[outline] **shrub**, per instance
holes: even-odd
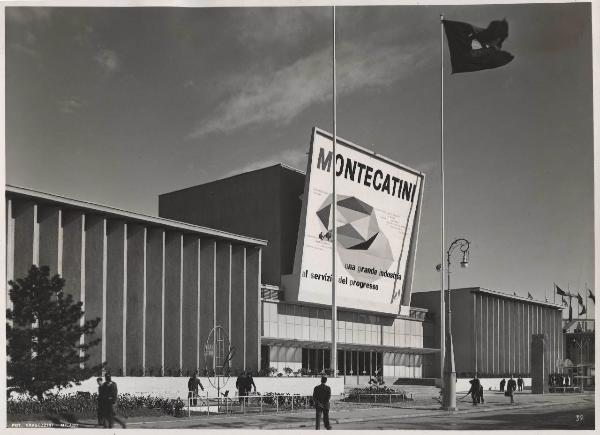
[[[373,402],[387,400],[389,400],[375,395],[382,394],[394,394],[388,399],[393,402],[406,401],[411,400],[408,396],[406,392],[403,391],[399,392],[384,385],[376,385],[374,384],[368,387],[357,388],[351,389],[346,397],[341,400],[348,402],[353,402],[357,401],[366,402]]]
[[[75,422],[81,419],[96,418],[98,396],[95,394],[84,394],[80,393],[74,394],[50,396],[41,402],[32,398],[8,399],[7,404],[7,415],[9,421],[49,418],[47,416],[58,416],[70,422]],[[149,396],[136,396],[129,394],[119,394],[115,408],[115,412],[126,417],[135,416],[160,415],[164,414],[179,417],[183,415],[186,403],[180,399],[171,399]]]
[[[293,370],[289,367],[285,367],[283,370],[283,372],[287,375],[285,376],[290,376],[293,372]]]

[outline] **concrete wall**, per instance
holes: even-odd
[[[187,377],[112,377],[117,385],[120,394],[150,395],[162,397],[187,399]],[[312,395],[314,387],[320,383],[320,377],[255,377],[254,381],[258,392],[262,394],[270,393]],[[94,377],[83,382],[80,386],[76,386],[61,391],[61,394],[69,394],[78,391],[86,391],[92,393],[97,393],[97,385]],[[332,395],[340,395],[344,390],[344,380],[342,376],[337,378],[329,378],[327,382],[332,391]],[[212,386],[208,378],[204,377],[199,377],[205,392],[199,391],[202,396],[217,397],[216,388]],[[235,387],[236,377],[230,377],[222,391],[229,390],[229,397],[238,395]]]
[[[85,319],[102,318],[92,338],[101,338],[103,342],[89,351],[91,367],[106,361],[112,375],[140,376],[146,374],[189,372],[204,369],[204,344],[211,329],[218,323],[226,329],[230,337],[235,336],[236,355],[232,363],[236,373],[242,370],[258,371],[260,358],[260,319],[259,306],[261,248],[247,242],[204,235],[201,229],[184,231],[164,220],[160,222],[129,217],[116,210],[112,214],[85,205],[74,206],[72,201],[65,203],[7,192],[7,279],[24,277],[32,264],[49,264],[53,274],[61,270],[66,281],[65,290],[84,303]]]
[[[159,215],[163,217],[224,230],[268,240],[269,244],[263,251],[264,258],[262,274],[263,283],[280,285],[281,275],[292,271],[301,205],[300,196],[303,192],[305,175],[279,165],[266,168],[242,174],[205,184],[165,194],[159,196]]]
[[[414,306],[428,309],[428,321],[423,322],[423,347],[435,349],[440,349],[441,344],[440,337],[440,292],[427,292],[417,293],[413,292],[411,298],[411,305]],[[440,364],[439,353],[429,354],[423,356],[423,377],[436,378],[440,378]]]

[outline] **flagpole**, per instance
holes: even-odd
[[[440,31],[441,65],[441,74],[440,78],[441,82],[441,127],[440,134],[441,140],[440,145],[441,173],[441,232],[440,255],[440,311],[440,323],[441,327],[440,344],[440,379],[443,383],[444,375],[445,343],[445,284],[444,280],[445,228],[445,184],[444,161],[444,56],[443,13],[440,16]]]
[[[331,332],[331,344],[330,367],[332,376],[336,378],[337,366],[337,344],[336,340],[337,318],[336,293],[336,242],[337,238],[336,229],[336,208],[337,204],[336,197],[336,168],[335,164],[336,160],[337,125],[336,112],[337,114],[336,99],[336,36],[335,32],[336,10],[334,4],[333,9],[332,27],[333,31],[332,35],[333,41],[333,99],[333,142],[332,151],[333,155],[332,182],[332,271],[332,279]]]
[[[585,284],[586,303],[585,306],[586,313],[585,311],[586,317],[585,328],[584,328],[587,332],[588,318],[588,293],[589,295],[587,288],[587,281]]]

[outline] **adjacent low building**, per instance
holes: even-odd
[[[233,355],[231,366],[234,371],[249,370],[258,371],[260,363],[260,311],[261,251],[267,245],[265,240],[166,219],[148,216],[13,186],[6,186],[7,236],[7,280],[25,277],[32,264],[49,266],[51,274],[60,274],[66,281],[65,291],[82,301],[86,319],[100,318],[101,322],[96,329],[96,337],[102,337],[101,345],[91,349],[89,362],[92,366],[106,361],[108,370],[115,375],[139,376],[143,374],[172,376],[188,374],[195,370],[211,372],[213,360],[205,357],[204,351],[208,336],[215,325],[223,326],[229,335],[232,346],[240,350]]]
[[[467,377],[477,373],[480,377],[495,378],[513,375],[527,377],[531,377],[531,338],[533,334],[545,334],[544,364],[546,373],[560,372],[560,363],[565,357],[565,349],[562,330],[562,305],[531,299],[490,290],[479,287],[451,289],[452,329],[457,377]],[[439,325],[440,290],[425,292],[413,293],[412,306],[426,308],[433,321],[425,323],[424,347],[439,347],[441,329]],[[426,361],[423,370],[425,377],[439,377],[440,367],[438,354]]]

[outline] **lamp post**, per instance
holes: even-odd
[[[457,409],[456,402],[456,372],[454,359],[452,333],[451,327],[452,323],[451,311],[450,274],[451,257],[453,253],[457,251],[462,253],[461,267],[466,268],[469,263],[469,254],[470,242],[462,237],[453,241],[447,251],[446,264],[448,293],[447,314],[446,318],[447,322],[445,341],[444,370],[442,406],[443,409],[453,411]]]

